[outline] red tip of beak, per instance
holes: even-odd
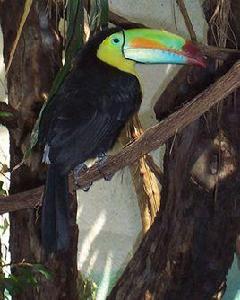
[[[201,66],[201,67],[206,68],[207,64],[206,62],[206,58],[203,55],[200,50],[195,44],[190,41],[186,41],[185,46],[184,44],[183,51],[185,57],[186,55],[187,60],[189,63],[190,64]]]

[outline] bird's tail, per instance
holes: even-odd
[[[50,164],[48,168],[47,178],[45,188],[43,204],[42,211],[42,218],[41,222],[42,230],[42,243],[45,250],[47,254],[58,251],[67,249],[69,245],[69,221],[68,198],[68,176],[60,173],[56,166]]]

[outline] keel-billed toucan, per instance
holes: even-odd
[[[78,165],[84,163],[87,159],[96,157],[100,154],[105,152],[112,147],[125,123],[140,107],[142,96],[141,88],[135,68],[135,63],[154,64],[193,64],[201,66],[205,64],[203,57],[195,45],[174,34],[162,30],[142,29],[130,29],[126,30],[115,28],[100,32],[89,41],[78,55],[74,66],[59,90],[44,111],[40,122],[39,141],[45,147],[43,161],[49,164],[45,189],[42,213],[42,243],[48,253],[67,249],[69,244],[68,201],[68,173]]]

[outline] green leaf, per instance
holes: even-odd
[[[45,107],[46,106],[49,104],[53,97],[59,89],[61,85],[64,81],[69,72],[70,72],[71,68],[71,62],[67,61],[66,61],[64,66],[59,70],[53,82],[49,95],[48,100],[45,104],[41,111],[42,112]]]
[[[101,29],[108,27],[109,11],[109,9],[108,0],[91,0],[90,19],[90,28],[91,34]]]
[[[97,31],[99,24],[100,15],[99,8],[99,0],[90,0],[90,18],[89,23],[91,34],[92,34]]]
[[[3,186],[4,182],[2,181],[0,181],[0,196],[5,196],[6,194],[6,192],[3,188]]]
[[[3,225],[0,225],[0,229],[2,229],[2,233],[1,234],[3,235],[9,227],[10,224],[9,223],[7,219],[8,218],[4,218],[4,222]]]
[[[27,288],[31,286],[36,287],[38,287],[40,276],[44,276],[48,280],[52,278],[51,274],[43,265],[39,264],[33,264],[22,262],[24,263],[14,264],[13,266],[15,270],[14,273],[5,278],[3,274],[0,274],[0,291],[6,290],[7,291],[6,296],[7,299],[7,293],[11,296],[16,296],[21,293]]]
[[[97,288],[98,288],[95,282],[88,278],[85,278],[79,271],[78,276],[78,291],[80,296],[81,294],[81,299],[84,300],[96,300],[96,296]]]
[[[0,285],[2,289],[6,289],[11,296],[13,296],[19,293],[23,290],[23,287],[22,287],[20,282],[17,276],[11,275],[10,276],[1,280]]]
[[[52,273],[48,271],[48,269],[44,266],[40,264],[33,264],[33,270],[38,273],[39,273],[44,276],[47,280],[51,280],[53,277]]]
[[[83,1],[81,0],[70,0],[68,1],[67,12],[67,36],[66,57],[66,62],[71,62],[74,57],[78,51],[82,48],[83,44],[84,30],[84,14]]]
[[[67,62],[66,62],[64,66],[59,70],[53,82],[53,84],[49,94],[48,101],[44,103],[39,114],[39,116],[35,124],[31,134],[30,146],[24,154],[24,160],[25,160],[30,156],[32,148],[37,144],[38,140],[38,136],[40,120],[41,120],[42,114],[46,113],[51,106],[52,101],[54,98],[54,96],[59,89],[64,80],[69,72],[70,72],[71,64]]]
[[[103,29],[108,27],[109,17],[109,7],[108,0],[100,0],[101,9],[100,20],[100,27]]]
[[[8,112],[0,111],[0,117],[7,118],[7,117],[11,117],[14,115],[12,113]]]
[[[60,69],[55,78],[51,89],[48,97],[48,101],[44,104],[41,110],[38,118],[33,129],[31,136],[30,148],[26,152],[24,156],[24,161],[31,153],[31,149],[37,144],[38,140],[39,125],[42,115],[46,113],[51,106],[54,100],[54,96],[57,92],[64,81],[66,77],[69,73],[71,69],[72,65],[72,61],[77,52],[80,50],[83,45],[84,29],[84,17],[83,0],[69,0],[67,8],[67,35],[65,65]]]
[[[51,106],[54,96],[57,92],[64,81],[66,77],[69,73],[71,69],[72,65],[72,60],[73,58],[81,48],[83,46],[84,24],[84,15],[83,4],[82,0],[69,0],[67,8],[67,42],[65,60],[65,65],[60,69],[55,78],[51,89],[49,95],[48,100],[41,109],[39,117],[32,133],[32,145],[35,145],[37,141],[38,131],[40,120],[42,114],[46,113]]]

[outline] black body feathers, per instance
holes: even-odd
[[[42,243],[48,254],[55,251],[58,249],[66,249],[69,244],[69,213],[67,201],[68,197],[68,179],[67,175],[60,175],[59,171],[55,165],[50,164],[48,170],[46,185],[42,210]]]
[[[49,167],[44,199],[42,219],[42,237],[44,246],[48,252],[65,249],[67,248],[69,242],[68,227],[68,213],[67,196],[68,192],[67,175],[74,167],[90,158],[94,157],[112,147],[125,123],[140,107],[141,99],[141,90],[139,82],[135,76],[121,71],[99,60],[96,55],[99,44],[109,35],[119,29],[112,29],[105,32],[102,32],[90,41],[76,59],[76,64],[68,76],[58,92],[47,106],[43,113],[40,125],[39,141],[43,145],[48,145],[49,149],[48,153],[48,157],[51,163]]]

